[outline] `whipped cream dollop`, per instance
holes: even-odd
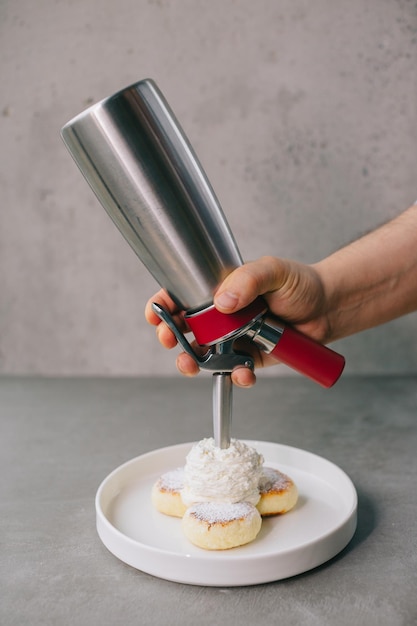
[[[221,502],[234,503],[247,501],[256,506],[260,498],[259,488],[258,487],[263,465],[263,457],[253,448],[238,440],[232,439],[229,447],[224,449],[216,446],[213,438],[206,438],[194,445],[186,458],[186,463],[184,471],[184,486],[181,492],[182,501],[187,506],[200,502]]]

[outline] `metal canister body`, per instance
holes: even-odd
[[[105,209],[148,270],[160,285],[165,288],[180,308],[187,311],[198,311],[210,305],[215,289],[229,272],[242,263],[238,248],[215,194],[197,158],[169,106],[152,80],[143,80],[92,106],[69,122],[62,129],[63,139],[81,171]]]

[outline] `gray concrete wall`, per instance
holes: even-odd
[[[268,253],[313,262],[403,210],[417,198],[417,6],[415,1],[397,0],[210,0],[117,0],[0,0],[0,373],[32,374],[133,375],[175,373],[173,356],[160,348],[142,316],[143,305],[157,287],[85,185],[60,140],[59,128],[89,104],[141,78],[153,77],[167,96],[206,169],[246,259]],[[347,373],[417,372],[417,316],[412,315],[385,326],[343,341],[337,346],[348,358]],[[279,366],[271,374],[282,374]]]

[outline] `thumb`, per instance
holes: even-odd
[[[214,299],[214,305],[220,312],[227,313],[232,313],[248,305],[260,295],[279,289],[285,282],[288,271],[285,262],[274,257],[262,257],[261,259],[251,262],[246,263],[232,271],[221,284],[215,294]]]

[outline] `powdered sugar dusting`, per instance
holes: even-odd
[[[225,523],[233,521],[252,517],[258,514],[257,509],[251,504],[247,502],[232,503],[216,502],[204,502],[193,505],[188,509],[187,514],[195,517],[196,518],[209,524],[221,523]]]
[[[161,475],[159,479],[159,488],[164,491],[175,492],[179,492],[182,490],[184,482],[184,468],[177,468],[177,469],[169,471]]]
[[[286,490],[291,483],[292,482],[290,478],[278,470],[273,468],[263,466],[262,473],[259,482],[259,490],[261,494],[266,493],[270,491],[274,491],[278,492],[281,491]]]

